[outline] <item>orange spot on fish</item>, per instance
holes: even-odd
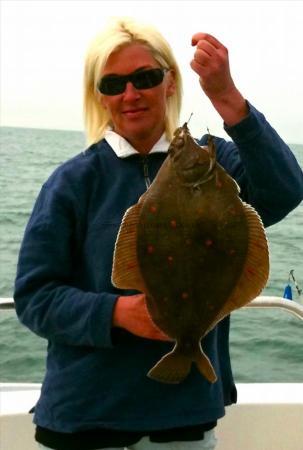
[[[234,207],[229,209],[229,213],[234,216],[235,214],[236,216],[236,210]]]
[[[174,259],[173,256],[172,257],[171,255],[167,257],[167,259],[169,263],[172,263]]]
[[[153,245],[152,246],[151,244],[147,246],[147,253],[150,254],[154,253],[155,249]]]
[[[154,205],[150,206],[150,212],[152,213],[156,213],[157,209],[158,208]]]
[[[216,183],[216,187],[220,189],[220,187],[221,189],[223,185],[221,181],[219,181],[221,180],[217,178]]]
[[[209,247],[213,245],[213,241],[211,239],[207,239],[205,242],[206,247]]]
[[[187,292],[182,292],[181,297],[183,300],[184,300],[188,299],[189,295]]]
[[[170,224],[172,228],[176,228],[177,224],[176,219],[175,221],[174,219],[170,221]]]

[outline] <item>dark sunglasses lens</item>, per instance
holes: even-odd
[[[101,93],[105,95],[117,95],[125,92],[126,84],[129,80],[133,84],[136,89],[148,89],[156,86],[160,84],[164,77],[165,70],[160,68],[156,68],[133,73],[127,76],[104,76],[100,81],[98,88]]]
[[[137,73],[132,75],[132,80],[131,80],[136,89],[146,89],[154,87],[158,85],[162,82],[164,75],[164,70],[159,68],[160,69],[152,69],[140,72]]]
[[[98,87],[100,92],[105,95],[116,95],[121,93],[124,92],[126,85],[126,81],[124,77],[104,76],[101,80]]]

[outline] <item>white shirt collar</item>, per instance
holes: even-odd
[[[106,130],[104,137],[105,139],[112,148],[116,155],[121,158],[125,158],[129,156],[134,154],[138,154],[138,151],[124,138],[115,132],[111,130]],[[166,153],[170,144],[166,137],[164,133],[161,137],[156,143],[150,151],[149,154],[151,153],[162,152]]]

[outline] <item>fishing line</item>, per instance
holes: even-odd
[[[299,297],[301,297],[302,291],[299,286],[295,278],[294,273],[294,269],[290,270],[288,278],[288,283],[285,288],[284,291],[283,298],[291,300],[293,299],[292,292],[291,284],[291,280],[292,280],[298,293]]]
[[[302,292],[302,288],[301,290],[294,276],[294,270],[292,270],[294,269],[290,270],[289,277],[289,283],[290,281],[290,277],[291,277],[293,281],[299,296],[301,296]]]

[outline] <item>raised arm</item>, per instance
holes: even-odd
[[[228,52],[227,48],[222,45],[216,38],[206,33],[196,33],[192,38],[192,45],[196,47],[191,65],[192,69],[199,75],[200,84],[204,92],[212,103],[214,107],[228,126],[232,126],[240,122],[248,113],[248,107],[244,98],[235,86],[230,72]]]
[[[302,171],[290,149],[261,113],[248,102],[235,86],[230,71],[228,51],[215,37],[205,33],[196,33],[192,38],[192,45],[196,47],[191,65],[192,69],[199,75],[199,81],[203,91],[207,96],[223,120],[225,130],[234,142],[228,142],[223,139],[216,138],[216,142],[218,162],[235,178],[241,188],[241,197],[256,208],[261,215],[266,226],[271,225],[282,219],[301,202],[303,195],[303,178]],[[208,142],[205,135],[200,142],[203,146]]]

